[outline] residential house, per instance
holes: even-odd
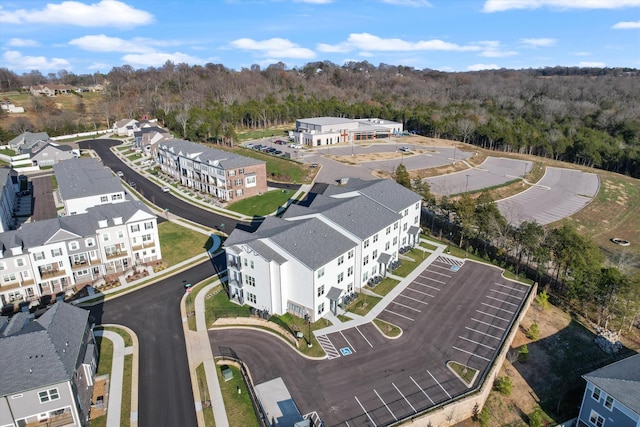
[[[67,85],[53,84],[45,84],[32,86],[29,89],[32,95],[36,96],[43,95],[47,96],[52,97],[60,95],[67,95],[72,93],[73,89],[72,87]]]
[[[212,195],[225,202],[235,201],[261,194],[267,191],[266,170],[266,163],[261,161],[224,151],[211,148],[185,140],[174,139],[160,141],[152,147],[152,157],[160,167],[163,172],[178,181],[183,185],[198,191]]]
[[[86,213],[27,223],[17,230],[0,233],[0,301],[2,305],[37,299],[44,295],[70,292],[75,287],[98,283],[107,275],[117,273],[121,274],[136,265],[151,263],[162,259],[156,217],[141,201],[125,201],[120,203],[101,204],[87,209]]]
[[[25,112],[24,107],[21,107],[15,106],[11,100],[8,99],[4,101],[0,100],[0,108],[8,113],[23,113]]]
[[[640,353],[632,356],[598,369],[582,376],[587,382],[578,418],[578,427],[640,427]]]
[[[362,119],[354,119],[330,117],[316,117],[316,118],[297,119],[295,129],[291,134],[295,142],[308,146],[316,146],[331,145],[341,143],[352,143],[359,140],[368,140],[384,138],[388,138],[392,135],[402,134],[403,130],[403,124],[396,122],[374,118]]]
[[[347,295],[360,290],[373,275],[386,275],[389,264],[398,259],[400,247],[419,244],[421,199],[419,195],[390,180],[363,181],[354,180],[340,186],[329,186],[323,194],[312,195],[306,205],[291,205],[282,218],[268,217],[253,234],[236,228],[224,243],[227,259],[229,296],[234,301],[276,314],[290,313],[316,321],[330,311],[334,313]]]
[[[48,166],[52,166],[62,161],[72,159],[78,157],[71,146],[67,145],[62,145],[50,142],[42,146],[38,147],[37,151],[32,152],[31,159],[32,165],[41,167]]]
[[[37,319],[31,320],[29,313],[19,312],[8,320],[5,316],[0,318],[0,400],[0,426],[87,426],[88,422],[96,363],[95,342],[89,320],[89,312],[59,301]]]
[[[151,156],[152,146],[160,141],[164,139],[171,139],[172,137],[168,130],[158,126],[142,125],[138,131],[134,131],[134,144],[136,148],[141,150],[146,156]]]
[[[126,136],[130,137],[134,136],[135,131],[139,130],[139,122],[134,119],[122,119],[117,121],[112,125],[112,129],[115,134],[119,136]]]
[[[89,207],[104,204],[125,202],[126,198],[125,190],[119,178],[114,175],[110,169],[105,167],[98,159],[90,158],[73,158],[55,164],[53,168],[59,186],[58,190],[64,203],[66,215],[73,215],[86,212]]]
[[[7,145],[18,154],[30,154],[34,151],[40,146],[45,144],[50,140],[49,135],[45,132],[32,133],[30,132],[25,132],[20,135],[16,137],[9,141]]]

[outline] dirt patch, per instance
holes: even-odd
[[[404,153],[399,151],[393,152],[381,152],[350,155],[337,156],[333,155],[327,155],[324,157],[346,164],[357,164],[374,161],[379,161],[392,160],[411,157],[409,156],[425,153],[432,150],[413,150],[409,153]]]
[[[90,409],[89,418],[92,420],[100,417],[105,415],[107,411],[107,380],[106,376],[94,379],[94,385],[92,399],[92,405]],[[103,401],[102,405],[96,404],[101,396]]]

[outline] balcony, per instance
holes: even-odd
[[[230,269],[239,270],[237,271],[241,270],[241,264],[238,262],[232,260],[228,260],[227,263],[227,267]]]
[[[132,249],[133,251],[137,251],[142,249],[151,247],[155,247],[156,245],[154,241],[147,241],[149,242],[144,242],[144,243],[133,246]]]
[[[56,277],[63,276],[67,273],[64,269],[59,269],[55,268],[57,269],[45,270],[41,270],[40,268],[40,275],[42,279],[48,279]]]
[[[111,260],[119,258],[128,257],[129,255],[127,251],[117,251],[113,252],[110,252],[106,254],[106,258],[109,260]]]
[[[25,427],[59,427],[74,424],[73,414],[70,412],[66,412],[59,415],[54,416],[42,421],[37,421],[25,424]]]

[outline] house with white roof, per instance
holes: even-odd
[[[331,145],[341,143],[351,143],[355,141],[388,138],[392,135],[402,134],[403,130],[403,124],[397,122],[375,118],[359,119],[355,119],[331,117],[318,117],[312,118],[298,119],[292,135],[295,142],[311,147],[318,146]]]
[[[94,337],[89,322],[89,311],[60,302],[55,304],[34,321],[29,313],[20,312],[9,318],[0,316],[0,405],[0,426],[87,426],[93,389],[93,381],[97,363]]]
[[[119,136],[129,136],[129,137],[133,136],[135,131],[139,130],[139,122],[134,119],[122,119],[117,121],[112,125],[112,129],[115,134]]]
[[[224,243],[227,259],[229,296],[233,301],[275,314],[289,313],[315,321],[331,311],[335,313],[343,298],[353,292],[359,292],[373,275],[386,275],[388,264],[398,259],[399,250],[402,246],[419,244],[421,196],[391,180],[363,181],[353,180],[344,185],[329,186],[323,194],[313,195],[306,205],[291,205],[282,218],[268,217],[253,234],[236,228]]]

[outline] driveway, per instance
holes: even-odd
[[[452,360],[479,370],[473,385],[478,385],[500,348],[529,291],[529,286],[503,279],[499,269],[468,261],[464,263],[454,258],[441,256],[424,270],[383,310],[379,318],[402,327],[404,333],[397,339],[387,339],[370,323],[354,327],[345,324],[342,330],[317,337],[331,357],[320,361],[306,359],[280,340],[259,331],[239,329],[211,329],[209,335],[214,355],[223,355],[231,349],[248,365],[255,385],[281,376],[302,413],[317,412],[326,425],[375,426],[388,425],[463,394],[470,389],[445,365]]]

